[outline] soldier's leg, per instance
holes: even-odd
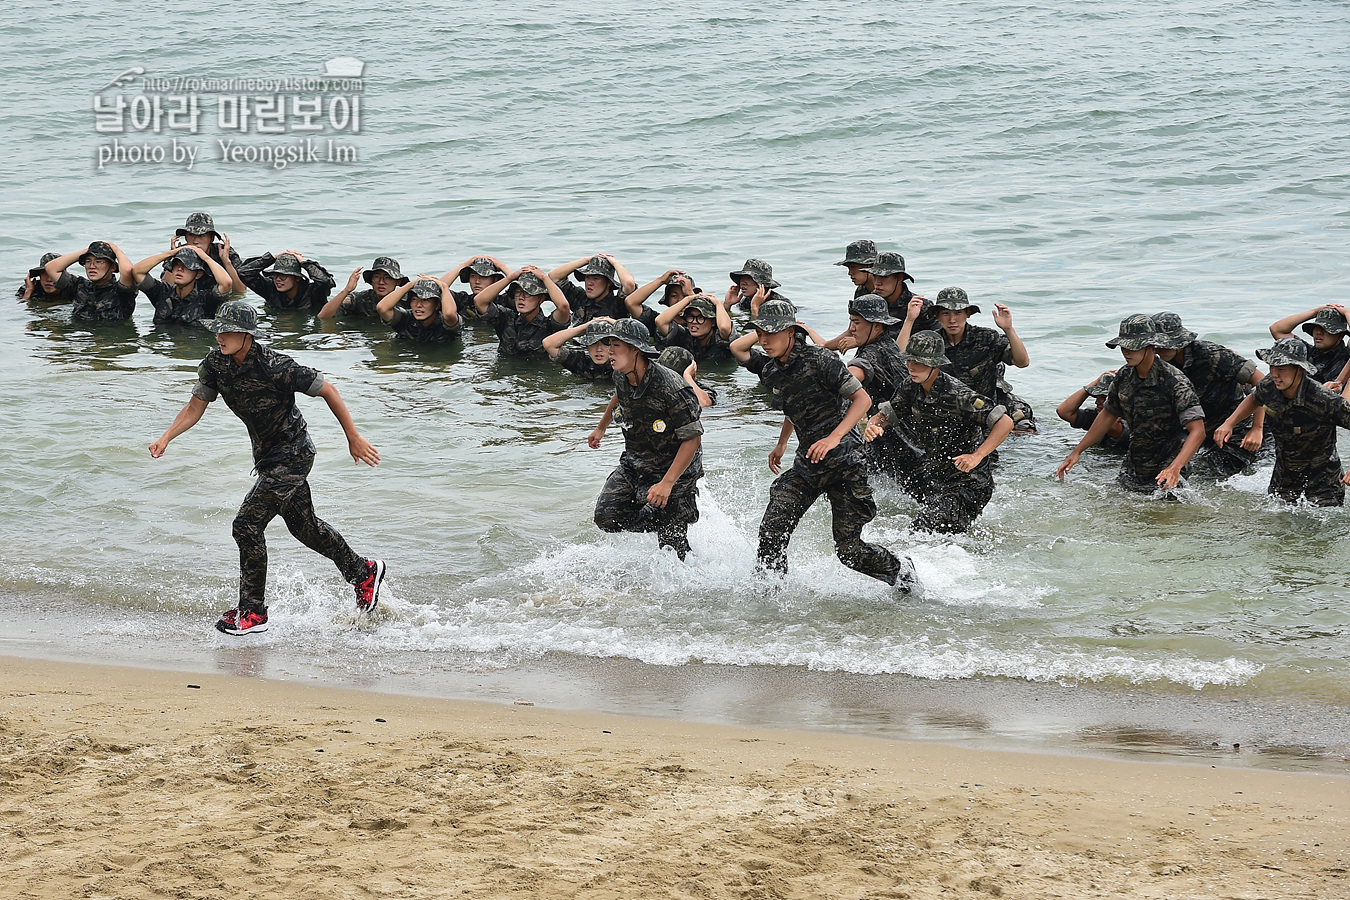
[[[313,507],[310,486],[305,479],[297,486],[280,511],[290,532],[304,545],[334,562],[346,581],[354,582],[366,574],[366,562],[364,558],[356,554],[337,530],[317,516]]]
[[[265,593],[268,560],[265,539],[265,527],[280,511],[294,486],[260,476],[244,499],[233,522],[232,532],[239,549],[240,562],[239,605],[240,612],[252,610],[262,611],[266,608]]]
[[[996,392],[996,402],[1005,406],[1007,413],[1014,422],[1014,433],[1035,433],[1037,428],[1032,407],[1028,402],[1008,390],[1004,384],[1000,384]]]
[[[826,491],[831,504],[833,537],[837,556],[847,567],[894,586],[902,567],[901,561],[887,549],[861,540],[862,527],[875,518],[876,507],[872,491],[864,473],[860,469],[855,476],[833,482]]]
[[[675,550],[680,559],[684,560],[690,549],[687,534],[688,526],[699,520],[699,512],[697,506],[697,478],[685,478],[678,480],[665,507],[656,518],[659,523],[656,528],[659,547],[670,547]]]
[[[1290,502],[1297,502],[1302,496],[1311,505],[1328,507],[1344,505],[1345,489],[1340,479],[1343,474],[1340,465],[1335,463],[1304,470],[1288,471],[1277,465],[1276,470],[1272,475],[1272,492]],[[1277,475],[1280,483],[1277,491]]]
[[[638,496],[638,486],[622,465],[615,468],[608,477],[597,499],[594,512],[594,520],[597,527],[606,532],[613,533],[629,529],[645,502],[645,498],[640,500]]]
[[[792,535],[801,518],[819,495],[820,491],[812,486],[794,467],[782,473],[772,484],[769,501],[760,526],[757,556],[759,564],[768,570],[785,573],[788,567],[786,551]]]
[[[912,528],[946,534],[964,533],[981,513],[991,497],[993,490],[992,479],[976,479],[962,478],[945,484],[927,496],[919,513],[912,522]]]

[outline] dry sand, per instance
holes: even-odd
[[[279,897],[294,898],[402,897],[763,898],[1095,897],[1228,898],[1350,897],[1350,780],[1331,776],[980,751],[830,735],[715,726],[344,691],[291,683],[0,658],[5,700],[0,712],[0,895],[16,898]]]

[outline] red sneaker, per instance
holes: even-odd
[[[380,590],[385,576],[385,564],[380,560],[366,560],[367,571],[365,575],[354,584],[358,611],[368,613],[374,610],[378,603]]]
[[[242,613],[236,608],[225,611],[215,626],[217,630],[225,634],[238,635],[263,632],[268,629],[268,616],[266,610],[252,610]]]

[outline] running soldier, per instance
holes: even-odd
[[[849,308],[849,326],[844,335],[849,345],[859,348],[847,367],[872,399],[871,414],[894,395],[898,386],[911,380],[902,353],[896,341],[896,331],[901,322],[891,314],[884,298],[874,294],[866,294],[851,301]],[[879,437],[864,444],[863,452],[869,471],[883,473],[893,478],[902,480],[916,470],[924,454],[906,420],[886,429]]]

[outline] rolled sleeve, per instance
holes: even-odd
[[[1203,407],[1199,405],[1195,405],[1186,408],[1179,413],[1179,421],[1184,426],[1193,421],[1203,421],[1205,417]]]
[[[888,426],[893,426],[897,424],[899,420],[893,405],[890,401],[884,401],[877,408],[877,413],[882,416]]]
[[[310,396],[319,396],[326,382],[325,378],[319,373],[315,373],[314,379],[311,385],[303,392]]]
[[[695,420],[677,428],[674,432],[674,436],[682,442],[700,436],[704,433],[704,428],[701,420]]]
[[[191,395],[207,403],[214,402],[218,396],[218,391],[213,387],[200,380],[194,385]]]
[[[840,382],[838,390],[839,395],[845,400],[849,399],[859,391],[864,389],[860,381],[850,373],[848,377]]]
[[[985,419],[985,428],[992,428],[1003,417],[1008,414],[1005,406],[1001,405],[996,405],[989,409]]]

